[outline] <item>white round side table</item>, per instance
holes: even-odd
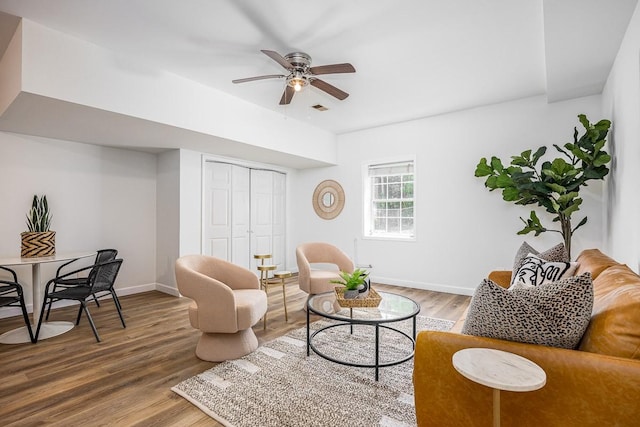
[[[533,391],[542,388],[546,382],[546,374],[543,369],[533,362],[516,354],[498,350],[485,348],[468,348],[456,352],[452,358],[453,367],[465,377],[475,382],[493,389],[493,427],[500,427],[500,390],[519,392]]]

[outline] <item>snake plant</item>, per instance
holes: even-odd
[[[31,209],[29,211],[26,215],[27,219],[26,222],[29,232],[45,232],[50,231],[50,227],[52,216],[49,210],[48,203],[45,195],[41,197],[34,195]]]

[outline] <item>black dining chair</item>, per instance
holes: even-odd
[[[4,280],[0,279],[0,307],[20,307],[22,311],[23,316],[29,335],[31,342],[35,344],[36,340],[33,334],[24,299],[22,286],[18,282],[16,273],[12,270],[6,267],[0,266],[0,269],[9,272],[12,276],[14,280]]]
[[[75,324],[78,325],[83,311],[85,312],[97,341],[100,342],[101,340],[87,306],[87,300],[90,298],[110,294],[112,297],[123,327],[127,328],[121,310],[121,305],[114,288],[115,281],[122,263],[123,259],[116,259],[110,261],[90,266],[67,273],[50,280],[46,285],[44,298],[41,315],[37,327],[35,336],[37,340],[44,315],[45,306],[53,302],[61,300],[74,300],[79,302],[80,306]],[[89,272],[87,279],[87,286],[82,286],[56,287],[56,279],[65,279],[79,273],[85,273]]]
[[[56,272],[54,291],[59,287],[88,286],[88,275],[81,277],[61,277],[68,275],[62,272],[66,267],[79,260],[75,259],[61,265]],[[118,254],[118,250],[114,249],[102,249],[97,251],[96,257],[93,265],[95,265],[109,261],[114,260]],[[50,302],[48,306],[45,320],[48,320],[52,303]],[[94,295],[93,298],[99,308],[100,306],[98,298]]]

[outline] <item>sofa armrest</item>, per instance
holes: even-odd
[[[419,426],[482,426],[491,425],[492,415],[492,390],[467,379],[457,372],[452,364],[452,356],[458,350],[471,347],[493,348],[518,354],[535,362],[545,370],[548,382],[542,389],[530,392],[501,392],[502,424],[527,427],[576,425],[585,426],[615,425],[620,426],[635,426],[640,418],[640,406],[637,399],[640,388],[640,361],[572,350],[562,349],[445,332],[421,331],[417,338],[413,375],[417,421]]]
[[[512,272],[510,271],[497,270],[492,272],[488,275],[488,279],[501,286],[505,288],[509,287],[511,283]]]

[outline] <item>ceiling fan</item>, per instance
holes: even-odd
[[[233,80],[232,83],[242,83],[251,81],[275,78],[285,78],[287,85],[280,100],[280,105],[286,105],[290,103],[295,93],[309,84],[331,95],[340,100],[346,99],[349,94],[326,82],[318,78],[318,75],[342,73],[351,73],[355,72],[355,68],[349,63],[344,63],[311,67],[311,56],[302,52],[294,52],[283,56],[274,51],[268,50],[260,50],[265,54],[285,68],[290,73],[287,75],[266,75]]]

